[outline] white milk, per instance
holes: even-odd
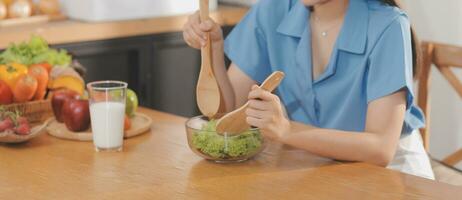
[[[91,121],[93,136],[94,143],[96,147],[103,149],[109,149],[113,148],[122,147],[123,139],[123,134],[125,111],[125,104],[118,102],[101,102],[97,103],[90,104]]]

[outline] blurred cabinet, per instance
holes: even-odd
[[[127,82],[130,88],[134,89],[138,93],[141,106],[142,105],[149,105],[150,100],[148,93],[148,83],[151,75],[149,70],[151,62],[151,54],[152,50],[148,43],[152,40],[148,37],[137,37],[133,38],[128,38],[118,39],[99,41],[57,45],[54,47],[67,49],[87,70],[86,76],[84,78],[87,83],[92,81],[101,80],[119,80]]]
[[[140,100],[140,105],[162,111],[188,117],[199,114],[195,99],[195,87],[201,63],[200,58],[200,51],[190,48],[183,40],[181,33],[166,33],[156,35],[140,36],[125,38],[97,41],[56,45],[54,47],[66,49],[76,57],[87,70],[85,81],[88,82],[98,80],[119,80],[127,82],[131,88],[137,92]],[[226,36],[230,31],[232,27],[225,27],[224,32]]]
[[[153,42],[153,64],[151,69],[153,75],[149,89],[153,98],[152,101],[152,108],[162,111],[173,113],[184,116],[192,116],[197,114],[198,110],[195,102],[195,87],[197,80],[201,62],[200,55],[200,51],[191,48],[186,45],[183,40],[181,34],[176,34],[172,33],[156,37]]]

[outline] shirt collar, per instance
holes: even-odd
[[[277,29],[277,32],[287,35],[295,37],[302,37],[303,34],[308,23],[308,21],[309,11],[301,1],[302,0],[295,0],[295,3],[291,3],[293,4],[289,11],[285,16],[279,25]]]
[[[363,54],[366,46],[369,17],[367,0],[350,0],[343,26],[339,35],[338,41],[338,48],[342,50],[358,54]],[[276,32],[290,36],[301,38],[305,29],[309,23],[308,19],[310,12],[300,0],[296,0],[296,1],[279,25]]]

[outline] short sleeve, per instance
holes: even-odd
[[[369,60],[369,65],[367,81],[367,99],[368,103],[375,100],[392,94],[402,89],[407,90],[407,108],[410,109],[414,97],[413,92],[412,53],[412,49],[410,27],[408,20],[405,16],[400,16],[392,22],[381,35],[370,55]]]
[[[258,21],[258,15],[259,5],[257,2],[237,26],[232,31],[228,36],[225,42],[225,52],[229,59],[234,63],[245,73],[255,81],[261,83],[271,72],[268,53],[265,36],[260,27]]]

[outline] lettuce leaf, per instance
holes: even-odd
[[[258,151],[262,147],[263,143],[263,138],[258,130],[248,130],[244,132],[239,135],[233,136],[226,138],[216,132],[216,119],[204,124],[201,130],[193,133],[192,137],[192,142],[193,146],[203,153],[213,158],[221,158],[219,159],[234,158],[244,156],[251,155]]]
[[[49,48],[48,44],[42,37],[36,36],[32,36],[28,42],[24,42],[17,44],[11,44],[4,52],[0,53],[0,64],[5,64],[14,62],[23,64],[28,65],[42,63],[46,62],[54,66],[67,66],[71,63],[72,59],[68,54],[66,50],[57,50]]]

